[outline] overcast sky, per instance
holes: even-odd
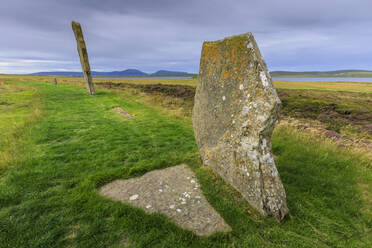
[[[81,70],[71,25],[72,20],[80,22],[85,36],[92,70],[103,71],[122,70],[133,67],[150,73],[160,69],[198,72],[201,48],[203,41],[217,40],[227,36],[248,32],[253,33],[270,70],[294,70],[299,71],[349,69],[372,69],[372,0],[177,0],[1,0],[0,17],[0,73],[22,73],[57,70]]]

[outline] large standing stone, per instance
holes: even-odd
[[[247,33],[241,35],[229,37],[215,42],[207,42],[203,44],[198,81],[193,112],[193,123],[195,136],[203,162],[210,167],[242,194],[249,204],[265,215],[275,216],[280,221],[288,212],[286,201],[286,195],[275,164],[271,149],[271,135],[280,110],[281,102],[274,88],[265,63],[260,53],[252,34]]]
[[[57,78],[54,78],[53,81],[53,85],[57,85]]]
[[[74,32],[77,43],[77,48],[79,55],[82,69],[84,77],[86,84],[86,88],[89,94],[95,94],[95,91],[91,75],[90,65],[89,62],[87,50],[84,39],[81,27],[82,26],[78,23],[73,21],[72,23],[72,27]]]

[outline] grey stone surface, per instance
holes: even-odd
[[[132,115],[127,112],[123,109],[118,107],[114,108],[113,110],[119,114],[121,116],[125,118],[132,118],[135,116],[133,115]]]
[[[73,29],[77,44],[77,48],[80,59],[82,69],[84,77],[84,79],[86,83],[86,88],[89,94],[95,94],[95,91],[91,75],[91,73],[88,55],[86,45],[84,39],[83,33],[81,27],[82,26],[78,23],[73,21],[72,24],[72,29]]]
[[[57,85],[57,79],[55,77],[53,80],[53,85]]]
[[[215,232],[223,232],[231,230],[221,217],[206,200],[201,191],[194,173],[184,164],[160,170],[151,171],[138,178],[133,178],[125,180],[116,180],[102,187],[99,192],[103,195],[113,199],[128,203],[134,206],[142,208],[149,213],[158,212],[162,213],[170,218],[177,224],[183,228],[194,231],[197,235],[209,235]]]
[[[265,63],[260,53],[256,43],[251,33],[230,37],[214,42],[207,42],[203,44],[198,81],[193,112],[193,123],[195,136],[203,163],[209,166],[227,182],[240,192],[249,204],[265,215],[275,216],[279,222],[288,212],[285,191],[278,173],[271,150],[271,135],[280,110],[281,103],[274,88]]]

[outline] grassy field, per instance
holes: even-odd
[[[271,72],[272,77],[367,77],[372,78],[372,71],[351,70],[340,70],[342,71],[337,71],[313,72],[281,72],[275,71],[277,72]]]
[[[17,141],[21,132],[29,131],[29,124],[36,120],[40,114],[39,107],[38,109],[40,103],[36,88],[29,86],[25,86],[18,82],[14,82],[8,83],[0,81],[0,173],[3,168],[5,168],[5,165],[14,160],[18,157],[19,148],[17,145]]]
[[[0,125],[17,149],[17,156],[7,160],[0,175],[0,247],[372,247],[372,167],[371,162],[359,154],[339,147],[326,140],[307,135],[290,128],[281,127],[276,129],[273,136],[273,149],[280,174],[287,193],[290,217],[280,224],[271,218],[263,218],[247,206],[239,194],[212,173],[200,161],[193,135],[191,121],[188,115],[181,118],[136,91],[98,89],[97,96],[88,96],[83,88],[67,84],[51,85],[48,77],[17,78],[12,77],[0,77],[2,87],[1,97],[8,107],[1,112]],[[196,174],[207,199],[233,229],[230,233],[213,235],[209,237],[199,237],[188,231],[179,228],[161,214],[150,215],[139,209],[104,198],[97,193],[99,187],[115,179],[135,177],[152,170],[180,164],[187,163]],[[116,107],[123,108],[137,117],[125,121],[112,110]],[[79,84],[79,79],[59,78],[60,82]],[[2,153],[7,154],[11,152],[2,146]],[[7,116],[17,115],[10,123]],[[18,107],[24,108],[20,113]]]
[[[275,87],[281,89],[298,89],[319,90],[336,91],[353,92],[372,93],[372,83],[366,82],[305,82],[283,81],[274,81]],[[101,83],[108,82],[117,83],[140,84],[164,84],[181,85],[196,86],[197,78],[185,79],[174,79],[140,78],[117,78],[111,79],[99,78],[95,78],[94,81],[96,83]],[[47,82],[52,82],[54,77],[50,76],[21,76],[5,75],[0,77],[4,80],[19,80],[23,81],[27,80]],[[83,79],[76,77],[56,77],[59,82],[79,85],[83,84]]]
[[[370,146],[372,150],[372,93],[369,92],[371,83],[347,83],[343,82],[339,83],[335,82],[275,82],[278,94],[283,104],[281,112],[282,117],[297,118],[303,125],[308,126],[310,121],[312,126],[318,126],[322,132],[335,131],[341,135],[345,135],[347,139],[362,139],[361,142],[371,143]],[[195,86],[182,84],[182,80],[175,80],[174,84],[157,84],[141,83],[141,81],[130,82],[132,83],[116,81],[96,82],[97,87],[108,89],[124,90],[137,92],[139,91],[151,96],[155,101],[160,103],[165,107],[178,108],[186,116],[190,117],[192,112],[193,100],[195,93]],[[80,83],[77,85],[84,85]]]
[[[284,81],[274,81],[274,84],[276,88],[282,89],[286,89],[317,90],[337,91],[348,92],[372,93],[372,83],[366,82],[304,82]]]

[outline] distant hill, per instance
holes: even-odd
[[[305,71],[301,72],[289,71],[274,71],[270,72],[272,77],[372,77],[372,71],[366,70],[337,70],[333,71]],[[97,77],[143,77],[150,76],[148,77],[177,76],[197,76],[197,74],[194,74],[180,71],[160,70],[153,73],[146,73],[142,71],[135,69],[127,69],[122,71],[102,72],[92,71],[92,76]],[[83,76],[82,72],[64,71],[53,71],[49,72],[40,72],[29,74],[27,75],[52,76],[68,76],[81,77]]]
[[[52,71],[50,72],[40,72],[28,74],[26,75],[30,75],[47,76],[83,76],[82,72],[62,71]]]
[[[151,74],[152,75],[186,75],[190,73],[185,72],[175,71],[161,70],[160,70],[156,72]]]
[[[136,69],[127,69],[122,71],[102,72],[92,71],[92,76],[101,77],[116,77],[114,76],[121,77],[143,76],[165,76],[188,75],[192,76],[194,74],[190,74],[186,72],[175,71],[161,70],[158,71],[154,73],[150,74],[144,72]],[[64,71],[63,72],[59,71],[53,71],[49,72],[40,72],[28,74],[28,75],[49,76],[79,76],[79,77],[83,76],[82,72]]]
[[[336,70],[334,71],[306,71],[302,72],[284,71],[274,71],[270,72],[271,76],[274,77],[372,77],[372,71],[366,70]]]
[[[94,71],[92,72],[92,76],[141,76],[148,75],[148,74],[139,70],[135,69],[129,69],[121,71],[103,72],[98,72]]]

